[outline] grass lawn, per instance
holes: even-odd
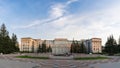
[[[99,60],[106,59],[110,59],[107,57],[77,57],[73,59],[78,60]]]
[[[25,58],[36,59],[49,59],[49,57],[35,57],[24,55],[26,56],[16,56],[16,58]]]

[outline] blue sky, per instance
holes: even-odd
[[[17,34],[19,42],[21,37],[28,37],[46,39],[53,39],[57,37],[58,38],[64,38],[73,39],[73,38],[78,40],[82,39],[86,39],[94,37],[98,37],[102,38],[103,42],[103,44],[105,43],[107,36],[111,35],[112,34],[114,35],[116,39],[118,39],[120,31],[119,32],[120,26],[120,7],[120,0],[0,0],[0,24],[5,23],[11,35],[11,33],[13,33]]]

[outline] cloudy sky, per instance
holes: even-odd
[[[83,39],[88,39],[93,37],[97,37],[102,38],[103,42],[103,46],[106,41],[107,37],[112,34],[113,34],[116,39],[118,39],[120,31],[120,0],[0,0],[0,24],[5,23],[7,28],[11,35],[11,33],[13,33],[17,34],[18,39],[20,42],[20,38],[24,37],[28,37],[46,39],[63,38],[67,38],[72,40],[73,38],[78,40]]]

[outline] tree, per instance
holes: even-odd
[[[46,41],[47,40],[43,41],[42,46],[42,52],[45,53],[47,52]]]
[[[75,45],[76,43],[75,47],[76,53],[80,53],[80,45],[77,40],[76,42]]]
[[[11,41],[9,35],[8,31],[6,29],[5,23],[4,25],[3,23],[0,29],[0,52],[3,53],[8,53],[12,52],[11,48],[10,47],[11,46],[10,41]],[[10,43],[10,46],[9,45]]]
[[[86,53],[86,48],[83,41],[81,41],[80,48],[80,53]]]
[[[52,52],[52,49],[50,45],[49,46],[48,48],[47,46],[47,52]]]
[[[41,45],[39,44],[38,50],[37,51],[38,53],[42,53],[51,52],[52,50],[50,46],[48,48],[46,45],[46,41],[45,39]]]
[[[118,44],[118,51],[120,54],[120,37],[119,35]]]
[[[17,38],[15,34],[12,35],[12,38],[10,38],[9,33],[6,28],[5,24],[2,24],[1,28],[0,26],[0,53],[8,53],[6,54],[11,53],[18,51],[19,47],[18,49],[16,45],[17,43]]]
[[[4,38],[10,35],[9,34],[9,33],[6,29],[5,23],[4,25],[3,23],[0,29],[0,35],[3,39]]]
[[[6,36],[3,40],[1,46],[2,44],[2,49],[1,53],[6,53],[6,54],[14,52],[14,49],[12,47],[11,41],[9,36]]]
[[[17,39],[17,37],[13,32],[12,37],[11,41],[13,42],[11,42],[13,46],[14,52],[18,52],[19,51],[19,47]]]
[[[109,36],[105,45],[105,52],[109,54],[110,55],[112,55],[118,52],[117,48],[117,44],[115,39],[114,38],[112,34],[110,37]]]
[[[70,50],[71,53],[80,53],[80,43],[79,45],[78,41],[74,41],[73,39]]]
[[[71,53],[74,53],[75,51],[75,43],[74,39],[73,39],[70,50]]]
[[[42,53],[42,45],[39,44],[38,50],[37,51],[38,53]]]

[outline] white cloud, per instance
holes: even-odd
[[[113,34],[115,36],[116,40],[119,35],[120,31],[119,32],[120,26],[119,28],[120,24],[120,18],[119,20],[120,16],[120,9],[119,7],[120,5],[115,6],[105,9],[99,10],[95,10],[92,12],[84,13],[80,15],[79,15],[80,13],[79,12],[75,14],[64,15],[69,12],[66,10],[69,4],[73,3],[74,2],[79,1],[77,0],[69,0],[65,3],[59,3],[52,5],[50,12],[50,18],[46,19],[42,21],[38,20],[29,25],[23,27],[26,28],[35,27],[36,25],[40,25],[40,27],[42,22],[42,24],[46,23],[50,23],[51,24],[44,26],[46,27],[51,26],[53,27],[47,30],[47,33],[49,33],[49,31],[50,30],[54,30],[53,32],[50,32],[51,33],[47,35],[49,35],[51,38],[60,37],[65,37],[69,39],[74,39],[72,38],[79,39],[83,39],[95,37],[99,37],[103,39],[103,44],[104,44],[107,38],[110,34]],[[54,29],[57,29],[55,30]]]
[[[68,5],[74,2],[79,1],[80,0],[68,0],[68,2],[66,2],[66,5]]]
[[[82,39],[86,38],[99,37],[103,39],[103,44],[104,44],[107,38],[107,36],[111,35],[112,34],[114,35],[117,40],[120,32],[119,29],[120,29],[119,25],[120,27],[120,13],[119,15],[120,9],[118,5],[118,7],[116,6],[112,7],[109,7],[111,8],[101,10],[95,11],[85,14],[80,15],[76,14],[71,14],[73,15],[66,16],[57,20],[52,23],[52,25],[56,28],[61,28],[54,33],[54,37],[65,37],[71,39],[73,39],[73,37],[76,39]]]
[[[68,13],[69,12],[65,9],[67,9],[68,5],[73,3],[74,2],[79,1],[77,0],[68,0],[67,2],[63,3],[57,3],[53,4],[50,8],[51,8],[49,12],[49,17],[47,19],[39,20],[31,21],[33,22],[27,25],[19,26],[13,27],[14,29],[19,28],[30,28],[34,27],[38,25],[43,25],[41,24],[49,23],[63,19],[62,20],[65,18],[63,17],[67,15],[64,15]],[[63,25],[61,23],[63,22],[59,23],[57,24],[61,25],[59,24]],[[65,23],[63,23],[63,24],[64,24]]]
[[[67,7],[60,3],[57,4],[55,4],[51,6],[51,9],[49,13],[50,13],[50,17],[55,18],[63,16],[66,12],[67,13],[68,12],[64,9]]]
[[[49,13],[50,13],[50,17],[55,18],[63,16],[69,12],[66,10],[69,5],[79,0],[69,0],[65,3],[55,3],[55,4],[51,6],[51,9]]]
[[[36,20],[31,22],[30,24],[21,26],[14,26],[13,29],[22,29],[29,28],[36,27],[36,25],[41,25],[47,22],[50,22],[48,21],[52,19],[46,19],[44,20]]]

